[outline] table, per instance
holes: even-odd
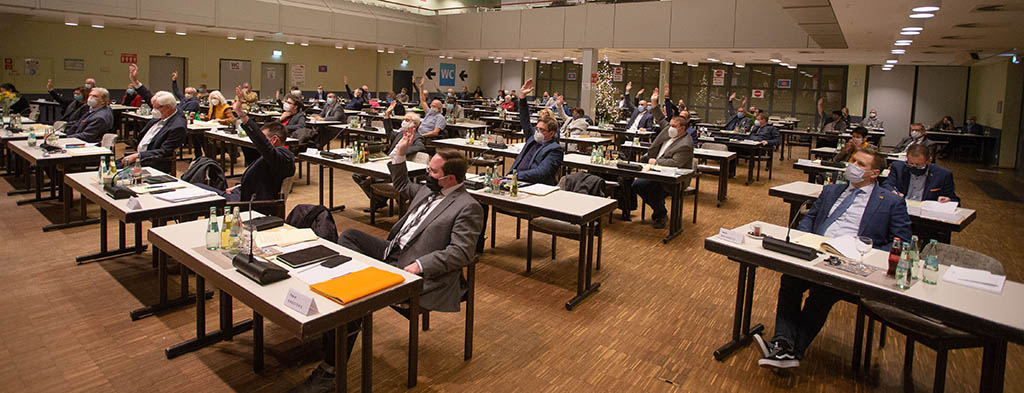
[[[605,128],[591,125],[593,126],[588,126],[587,131],[596,132],[604,134],[611,134],[616,138],[622,138],[623,141],[631,141],[638,137],[642,140],[650,140],[654,138],[657,133],[652,131],[633,131],[617,128]],[[615,143],[619,145],[619,142]]]
[[[800,130],[792,129],[780,129],[780,161],[784,160],[783,153],[787,142],[790,142],[789,151],[789,158],[792,159],[792,143],[789,138],[796,137],[805,136],[809,138],[809,149],[813,150],[817,147],[818,139],[823,137],[830,140],[843,140],[851,138],[852,134],[848,132],[841,133],[827,133],[819,131]],[[871,128],[869,131],[868,140],[876,146],[880,146],[881,139],[885,134],[884,130],[878,131],[881,129]],[[807,157],[812,158],[810,150]]]
[[[83,225],[97,221],[97,219],[85,220],[85,211],[86,199],[100,206],[100,216],[98,220],[100,228],[99,253],[76,257],[76,263],[80,265],[89,261],[130,254],[143,253],[147,248],[142,243],[142,221],[151,221],[154,228],[164,225],[172,218],[184,215],[208,213],[211,207],[222,209],[226,201],[222,196],[214,195],[177,203],[168,202],[158,199],[153,194],[140,194],[137,198],[142,208],[135,210],[128,207],[128,199],[116,200],[110,197],[96,181],[96,174],[92,172],[71,173],[64,176],[64,202],[63,215],[65,222],[60,228]],[[166,263],[160,263],[161,253],[153,249],[153,266],[158,268],[159,284],[159,303],[131,311],[130,316],[133,321],[195,301],[195,295],[190,295],[188,289],[189,283],[188,273],[182,270],[180,297],[168,300]],[[107,219],[109,213],[118,219],[118,249],[108,250],[107,241]],[[75,222],[70,221],[70,210],[73,203],[73,191],[78,191],[82,197],[82,220]],[[126,247],[125,229],[128,223],[134,224],[134,246]],[[155,169],[146,167],[149,176],[167,175]],[[180,185],[194,189],[198,187],[179,180],[175,183],[164,183]]]
[[[211,128],[204,131],[204,136],[217,142],[221,142],[221,146],[227,145],[231,145],[250,148],[254,148],[254,145],[248,136],[243,137],[235,133],[229,133],[219,128],[215,129]],[[229,174],[225,177],[233,177],[241,175],[235,175],[234,168],[234,160],[225,158],[223,153],[225,153],[227,149],[218,148],[215,154],[221,156],[221,163],[223,167],[225,163],[230,162]],[[291,146],[298,143],[298,139],[288,137],[285,142],[285,146]]]
[[[991,343],[986,347],[983,358],[981,392],[1002,392],[1003,386],[1007,341],[1024,344],[1024,308],[1019,306],[1024,300],[1024,284],[1007,280],[1001,294],[995,294],[939,280],[935,286],[918,282],[906,291],[898,290],[891,279],[892,284],[877,284],[832,268],[817,265],[826,257],[821,254],[811,262],[763,249],[760,240],[745,237],[744,244],[729,243],[718,234],[705,239],[704,246],[707,250],[725,256],[739,264],[736,301],[731,341],[714,352],[715,359],[720,361],[751,341],[753,334],[762,332],[765,328],[760,323],[751,328],[750,318],[757,267],[762,267],[830,287],[857,297],[892,304],[899,304],[901,308],[958,329],[991,339]],[[872,250],[865,256],[864,263],[887,271],[888,251]],[[761,222],[763,233],[776,238],[786,238],[786,227]],[[863,321],[858,320],[853,363],[859,363]],[[752,223],[733,229],[741,233],[749,232]],[[791,236],[797,239],[804,233],[793,229]],[[940,264],[940,277],[948,267]]]
[[[353,127],[344,124],[340,125],[332,125],[328,126],[335,134],[322,147],[330,148],[329,143],[341,135],[342,143],[341,147],[349,146],[349,139],[352,134],[355,134],[367,137],[371,139],[383,140],[387,138],[386,132],[383,127],[375,127],[371,130],[366,129],[359,127]]]
[[[524,143],[507,144],[508,148],[500,149],[491,148],[486,145],[482,145],[478,142],[474,144],[468,144],[466,138],[447,138],[428,141],[428,145],[439,147],[449,148],[457,150],[480,154],[492,154],[503,157],[515,159],[518,155],[523,147]]]
[[[472,131],[476,135],[481,135],[486,133],[488,126],[485,124],[480,124],[461,121],[454,123],[448,123],[446,126],[446,133],[450,136],[457,136],[448,130],[450,128],[457,133],[458,137],[466,137],[468,132]]]
[[[818,147],[810,150],[813,156],[814,156],[827,161],[834,161],[834,157],[836,156],[838,149],[834,147]],[[889,152],[887,153],[882,153],[886,158],[888,164],[890,164],[894,161],[906,161],[906,153],[895,153]]]
[[[60,103],[53,101],[49,101],[45,99],[38,99],[34,101],[30,101],[30,104],[36,104],[40,113],[38,118],[40,123],[49,124],[53,124],[59,117],[58,112],[59,114],[62,110]]]
[[[735,152],[698,148],[694,148],[694,157],[700,159],[716,161],[719,165],[717,197],[718,201],[716,207],[720,207],[723,202],[727,199],[728,185],[728,181],[733,163],[737,158],[737,153]],[[648,152],[650,145],[635,145],[631,141],[627,141],[620,146],[624,149],[633,152],[631,159],[637,161],[641,157]]]
[[[335,168],[371,177],[377,179],[391,180],[391,175],[387,166],[390,162],[390,159],[357,164],[353,164],[350,159],[332,159],[321,156],[319,152],[313,153],[307,151],[299,154],[298,158],[317,165],[319,177],[319,204],[327,206],[330,211],[344,211],[345,205],[335,206],[333,202],[334,198],[333,188],[334,184],[334,172]],[[410,178],[426,174],[426,165],[411,161],[406,161],[407,169]],[[323,169],[326,165],[329,170],[329,195],[328,204],[324,205],[324,194]],[[334,149],[329,151],[336,153],[351,153],[351,149]]]
[[[32,124],[36,123],[35,121],[28,117],[19,115],[19,119],[23,125],[26,124]],[[9,124],[13,121],[13,116],[3,116],[2,119],[2,123],[5,124]]]
[[[907,201],[909,214],[913,227],[913,233],[918,234],[924,243],[929,239],[935,239],[943,243],[951,244],[951,232],[960,232],[975,220],[977,214],[976,210],[958,207],[954,217],[943,217],[923,213],[920,208],[920,202]],[[813,203],[818,197],[824,185],[799,181],[769,188],[769,195],[781,198],[790,205],[789,223],[799,214],[799,206],[804,202]]]
[[[769,171],[769,178],[771,178],[773,167],[772,158],[774,146],[770,145],[763,145],[759,142],[747,140],[734,140],[722,138],[716,138],[700,137],[698,141],[725,144],[730,151],[735,151],[739,154],[745,154],[748,158],[748,175],[746,185],[753,183],[754,179],[754,166],[752,161],[756,160],[758,169],[758,178],[759,180],[761,156],[767,154],[767,168]]]
[[[253,329],[253,367],[256,372],[263,367],[263,316],[301,340],[317,338],[323,333],[333,331],[336,335],[336,391],[343,392],[347,390],[347,322],[362,319],[362,392],[372,391],[372,350],[373,312],[401,302],[409,301],[409,322],[408,387],[415,387],[418,363],[419,298],[423,285],[422,278],[319,238],[315,243],[331,248],[364,264],[401,275],[406,281],[343,306],[311,291],[308,284],[294,277],[263,286],[235,271],[228,257],[218,254],[213,256],[205,250],[204,228],[206,222],[201,220],[150,229],[147,236],[154,246],[181,263],[183,269],[195,270],[197,291],[205,291],[206,279],[220,291],[220,330],[206,332],[205,301],[196,300],[196,337],[168,348],[164,351],[168,359],[226,340],[243,331]],[[284,301],[289,290],[314,298],[319,313],[307,316],[285,305]],[[253,310],[253,319],[233,324],[231,303],[235,297]],[[287,266],[279,264],[283,269],[294,270]]]
[[[17,201],[17,205],[58,199],[57,193],[60,189],[59,184],[63,177],[61,172],[73,166],[80,165],[94,164],[99,162],[99,157],[114,154],[111,150],[104,148],[98,148],[84,147],[74,154],[67,152],[48,154],[38,146],[28,147],[28,141],[9,141],[8,145],[13,153],[22,158],[28,165],[23,172],[26,185],[32,184],[29,181],[30,168],[35,166],[35,189],[17,190],[8,191],[8,195],[21,194],[34,191],[36,197]],[[42,180],[42,174],[43,170],[49,170],[50,184],[50,197],[42,197],[42,190],[44,186]],[[57,142],[57,146],[64,146],[68,144],[83,144],[84,142],[76,138],[60,138]],[[42,140],[36,143],[42,144]],[[97,175],[93,171],[92,176]]]
[[[967,134],[954,132],[932,131],[927,131],[927,138],[936,141],[947,141],[952,145],[955,141],[975,143],[982,145],[982,162],[988,164],[994,164],[995,160],[995,155],[998,149],[996,147],[997,138],[992,135],[983,135]]]
[[[614,138],[602,137],[578,136],[559,136],[556,141],[563,143],[568,152],[568,144],[574,144],[591,146],[591,149],[596,146],[612,145],[614,141]]]
[[[483,189],[479,190],[470,190],[470,194],[481,204],[491,206],[491,246],[494,247],[496,227],[496,209],[523,212],[533,216],[546,217],[571,223],[579,226],[580,232],[576,295],[565,304],[566,310],[571,310],[600,288],[600,283],[592,282],[594,251],[593,237],[600,231],[601,219],[615,209],[616,200],[561,190],[542,196],[531,195],[521,192],[515,199],[507,194],[501,195],[488,193]]]
[[[660,171],[639,171],[619,168],[613,164],[590,164],[590,157],[581,154],[569,153],[563,157],[563,167],[572,168],[604,173],[629,178],[643,178],[665,184],[670,190],[671,199],[668,234],[661,242],[667,243],[683,232],[682,221],[683,194],[690,180],[696,173],[693,169],[687,169],[662,167]]]
[[[0,130],[0,165],[8,170],[6,174],[10,174],[10,167],[14,165],[9,165],[10,157],[8,153],[9,149],[7,145],[8,141],[21,140],[27,140],[31,130],[35,132],[37,137],[41,138],[51,126],[45,124],[34,123],[23,125],[16,133],[9,129]],[[67,135],[61,131],[57,132],[58,137],[63,137]]]

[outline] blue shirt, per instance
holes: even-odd
[[[446,124],[446,118],[440,113],[430,109],[418,128],[418,132],[422,135],[432,131],[436,128],[444,131]]]
[[[861,192],[855,197],[853,202],[844,213],[827,228],[825,229],[824,236],[834,238],[846,235],[854,236],[858,236],[860,224],[862,218],[875,184],[872,183],[860,188]],[[850,184],[839,196],[833,206],[829,209],[828,214],[831,215],[848,195],[856,189]]]

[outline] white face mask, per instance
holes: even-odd
[[[870,112],[869,117],[873,119],[876,118],[877,114],[876,116],[876,113],[871,113]]]
[[[404,130],[405,130],[413,128],[415,123],[411,121],[406,120],[401,123],[401,129]]]
[[[99,101],[97,98],[93,97],[89,97],[87,101],[87,105],[91,108],[97,108],[99,105]]]
[[[291,111],[293,107],[292,106],[291,104],[286,102],[286,103],[283,104],[283,110],[286,112]]]
[[[670,127],[668,130],[668,136],[671,138],[675,138],[678,136],[679,132],[679,130],[675,127]]]
[[[865,174],[865,171],[859,167],[853,164],[848,164],[845,170],[845,177],[848,182],[853,183],[857,183],[862,181]]]
[[[917,139],[921,137],[921,135],[920,131],[914,130],[910,134],[913,139]]]
[[[189,99],[193,98],[193,95],[191,94],[185,94],[185,99]]]
[[[546,142],[545,136],[543,134],[540,130],[535,130],[534,136],[534,140],[538,143],[542,143]]]
[[[159,119],[163,117],[162,113],[157,109],[154,107],[153,109],[152,107],[150,114],[153,119]]]
[[[761,125],[760,120],[754,120],[754,125],[758,127],[762,126]]]
[[[214,106],[218,106],[220,105],[220,101],[217,99],[210,99],[210,104]]]

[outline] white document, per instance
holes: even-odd
[[[190,187],[174,191],[155,195],[155,198],[168,202],[174,203],[203,198],[205,197],[218,195],[214,192],[196,187]]]
[[[293,273],[294,276],[311,285],[326,281],[357,271],[362,270],[368,267],[366,264],[355,260],[353,260],[331,268],[327,268],[318,263]]]
[[[922,210],[926,210],[934,212],[949,214],[954,214],[958,206],[958,202],[952,201],[943,203],[936,201],[922,201],[921,206]]]
[[[300,228],[298,229],[272,231],[257,231],[254,240],[257,246],[261,248],[271,246],[286,246],[313,240],[318,238],[311,228]]]
[[[529,194],[533,195],[542,196],[547,195],[559,189],[557,186],[552,186],[544,184],[537,183],[532,185],[520,188],[519,191]]]
[[[996,275],[984,270],[966,268],[957,266],[950,266],[942,277],[944,281],[966,286],[997,294],[1001,293],[1006,277],[1000,275]]]
[[[812,163],[812,161],[807,159],[798,159],[798,164],[805,165],[811,165]]]
[[[846,258],[855,259],[860,257],[860,254],[857,250],[857,245],[858,241],[855,237],[847,235],[834,238],[823,243],[823,247],[827,251],[837,253]],[[824,247],[826,245],[831,247]]]

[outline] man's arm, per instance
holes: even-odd
[[[955,186],[954,179],[951,172],[948,172],[944,178],[940,186],[942,188],[939,192],[940,196],[946,197],[955,202],[959,202],[960,198],[956,195],[955,190]]]
[[[450,243],[443,249],[432,252],[417,258],[422,270],[422,277],[427,278],[439,276],[453,271],[460,270],[472,261],[480,232],[483,226],[483,209],[479,204],[474,202],[465,208],[461,209],[451,228]]]
[[[889,217],[889,233],[886,239],[886,244],[875,244],[874,248],[882,250],[890,250],[892,243],[891,238],[898,237],[901,239],[909,239],[912,237],[911,222],[907,209],[905,200],[902,198],[893,198],[896,202],[892,204]],[[899,196],[893,191],[881,191],[884,192],[890,192],[892,196]]]
[[[666,166],[678,168],[685,168],[692,167],[693,161],[693,146],[685,146],[677,150],[672,155],[663,157],[657,159],[656,164],[662,166]],[[683,143],[681,140],[677,143]],[[668,150],[672,150],[671,146]]]
[[[735,100],[736,92],[731,93],[726,102],[726,114],[729,119],[733,118],[736,114],[736,110],[733,103],[734,98]]]
[[[172,93],[176,99],[180,101],[184,100],[183,96],[180,90],[179,89],[177,82],[177,72],[173,72],[172,75]]]
[[[658,88],[655,88],[652,94],[651,99],[652,110],[651,110],[653,117],[653,124],[657,126],[656,130],[660,130],[664,128],[670,126],[666,120],[664,112],[661,109],[658,103],[659,101],[659,92]]]
[[[69,138],[77,138],[87,142],[93,143],[98,142],[102,139],[102,135],[112,130],[113,120],[112,116],[108,110],[106,114],[97,114],[89,118],[83,126],[78,128],[74,134],[66,136]]]
[[[145,104],[151,104],[151,100],[153,96],[153,93],[143,86],[143,84],[139,81],[137,76],[138,68],[136,64],[129,64],[129,79],[131,83],[135,88],[137,93]]]
[[[564,156],[565,155],[560,145],[555,149],[553,149],[547,154],[543,158],[536,166],[524,171],[517,172],[517,180],[532,183],[538,183],[551,177],[556,174],[562,164]],[[536,153],[541,155],[541,152]]]

